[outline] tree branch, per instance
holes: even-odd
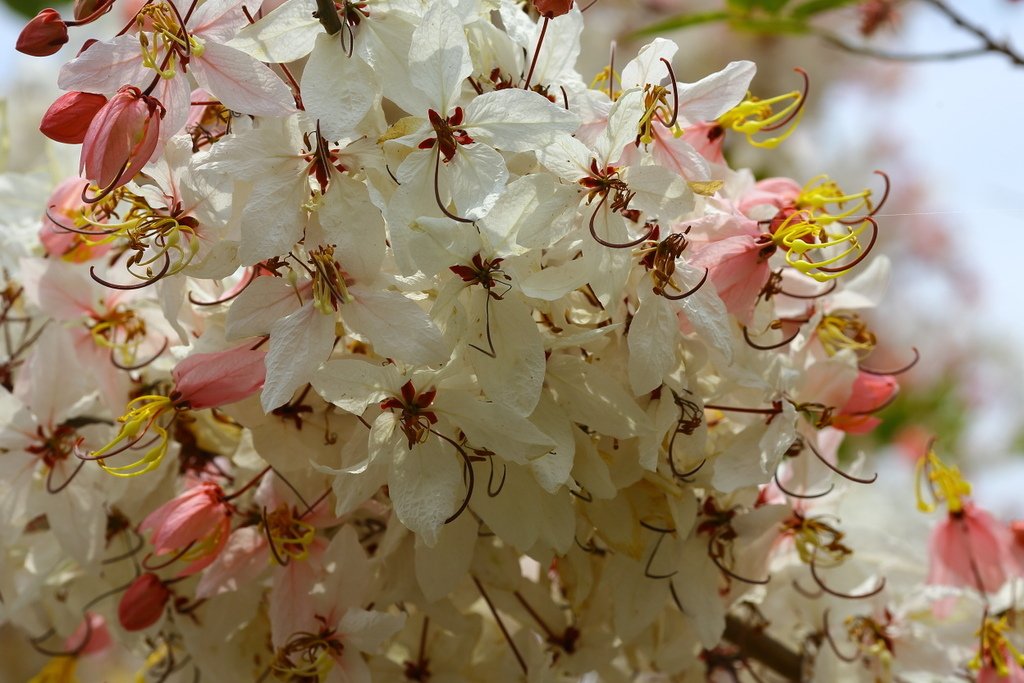
[[[316,0],[317,9],[315,15],[326,31],[330,35],[334,35],[340,32],[342,28],[341,21],[336,7],[333,0]]]
[[[738,647],[743,656],[757,661],[787,680],[796,683],[802,682],[803,660],[802,655],[796,652],[735,616],[727,614],[724,638]]]
[[[1024,66],[1024,58],[1012,49],[1007,41],[997,42],[982,28],[970,22],[956,12],[946,4],[945,0],[923,0],[934,7],[952,21],[956,25],[980,39],[983,43],[986,51],[1001,53],[1008,57],[1015,65]]]

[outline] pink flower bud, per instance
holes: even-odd
[[[126,631],[139,631],[147,628],[159,620],[171,595],[170,591],[164,583],[154,573],[145,573],[133,581],[121,598],[118,607],[118,621]]]
[[[100,188],[111,189],[124,185],[141,170],[156,152],[159,136],[160,120],[166,111],[156,98],[145,95],[135,86],[123,86],[95,115],[84,137],[80,167],[86,177]]]
[[[40,131],[54,141],[69,144],[79,144],[84,141],[88,128],[96,115],[107,102],[107,98],[98,94],[73,91],[64,94],[55,101],[44,114],[40,126]]]
[[[881,420],[871,414],[885,407],[900,389],[897,381],[892,375],[877,375],[860,371],[854,383],[848,401],[833,418],[832,426],[851,434],[863,434],[871,431],[880,424]]]
[[[67,638],[64,644],[65,650],[77,652],[80,656],[98,653],[110,648],[112,640],[104,618],[100,615],[92,612],[87,612],[84,618],[72,635]]]
[[[187,554],[193,561],[181,574],[190,575],[204,568],[212,562],[224,547],[230,532],[231,509],[220,486],[214,483],[204,482],[189,489],[152,512],[142,523],[139,528],[141,532],[152,532],[151,539],[156,556],[184,552],[190,545],[201,552]]]
[[[550,19],[567,14],[572,6],[573,0],[533,0],[533,5],[541,16]]]
[[[195,354],[181,361],[172,372],[176,390],[192,410],[221,406],[239,401],[260,391],[264,383],[266,374],[265,352],[243,346],[219,352]]]
[[[56,53],[68,40],[67,26],[57,11],[53,9],[48,8],[39,12],[25,27],[20,34],[16,43],[16,50],[31,56],[48,56]]]
[[[92,21],[108,11],[112,4],[112,0],[75,0],[73,4],[73,13],[76,20],[80,22],[87,23]]]

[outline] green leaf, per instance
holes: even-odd
[[[806,22],[780,18],[781,19],[735,19],[729,23],[733,28],[754,33],[770,35],[785,34],[799,35],[808,33],[811,27]]]
[[[790,13],[790,17],[797,19],[806,19],[820,13],[841,8],[849,5],[856,4],[858,0],[810,0],[794,7]]]
[[[727,4],[731,7],[743,11],[762,10],[771,14],[777,14],[787,5],[790,0],[727,0]]]
[[[636,37],[676,30],[702,24],[711,23],[728,20],[732,15],[726,11],[711,11],[671,17],[641,29],[631,35]]]

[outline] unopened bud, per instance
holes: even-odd
[[[542,16],[548,19],[552,19],[567,14],[572,6],[574,0],[533,0],[533,5]]]
[[[31,56],[48,56],[56,53],[68,40],[67,26],[57,11],[53,9],[48,8],[39,12],[25,27],[20,34],[16,43],[16,50]]]
[[[143,93],[135,86],[124,86],[98,111],[90,124],[83,141],[81,164],[85,177],[101,188],[110,189],[126,184],[155,154],[159,137],[160,121],[165,111],[159,101]]]
[[[107,98],[97,94],[74,91],[63,94],[51,105],[43,117],[40,126],[40,131],[52,140],[68,144],[79,144],[83,142],[90,124],[97,113],[107,102]]]
[[[132,582],[120,600],[118,607],[118,621],[125,630],[130,632],[144,630],[159,620],[170,597],[170,591],[164,583],[154,573],[145,573]]]

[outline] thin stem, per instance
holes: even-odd
[[[524,675],[528,673],[527,666],[523,657],[516,646],[507,628],[498,613],[493,603],[479,580],[475,575],[470,575],[482,597],[486,603],[506,641],[513,653]]]
[[[549,18],[545,17],[543,21],[541,29],[530,66],[525,81],[523,88],[525,90],[529,90],[530,84],[538,59],[541,47],[545,37],[549,22]]]

